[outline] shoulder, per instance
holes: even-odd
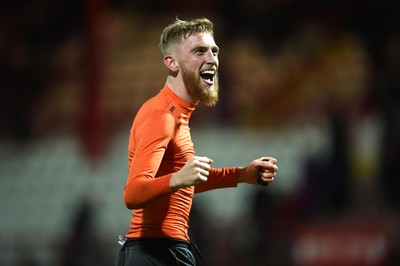
[[[156,109],[145,113],[145,114],[142,113],[139,119],[135,121],[135,126],[138,132],[145,134],[157,135],[161,137],[170,137],[174,135],[175,130],[176,126],[176,122],[174,116],[169,112],[165,110]]]
[[[176,125],[176,120],[175,118],[169,109],[169,107],[171,100],[167,97],[161,93],[158,93],[155,97],[151,98],[142,105],[138,111],[134,120],[133,124],[133,128],[135,128],[135,131],[143,131],[147,134],[151,132],[160,135],[173,135]]]
[[[153,110],[152,112],[148,113],[146,121],[149,123],[157,125],[169,125],[174,126],[176,123],[174,116],[168,111],[166,110]]]

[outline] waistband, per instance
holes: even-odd
[[[191,241],[187,241],[179,239],[169,238],[126,238],[123,243],[123,247],[136,246],[153,246],[174,247],[182,247],[186,248],[190,250],[194,247],[196,252],[203,261],[203,255],[195,243]]]
[[[147,245],[158,246],[166,246],[170,247],[170,246],[191,248],[190,247],[190,242],[185,240],[170,238],[127,238],[124,244],[124,246],[143,246]]]

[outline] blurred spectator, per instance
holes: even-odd
[[[95,219],[95,209],[92,205],[93,203],[87,200],[83,200],[79,207],[73,220],[72,229],[72,233],[69,238],[65,239],[65,242],[61,242],[62,246],[62,249],[59,266],[103,266],[110,265],[116,260],[112,257],[108,257],[109,252],[105,250],[105,246],[98,235],[100,233],[93,230]]]

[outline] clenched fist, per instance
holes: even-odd
[[[209,173],[213,160],[207,157],[194,156],[186,163],[182,169],[172,175],[170,181],[170,187],[175,190],[182,188],[191,186],[203,182],[207,181]]]

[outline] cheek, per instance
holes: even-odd
[[[194,69],[199,69],[201,66],[203,62],[203,61],[198,58],[194,56],[189,56],[191,57],[186,57],[183,61],[183,62],[186,66],[191,68]]]

